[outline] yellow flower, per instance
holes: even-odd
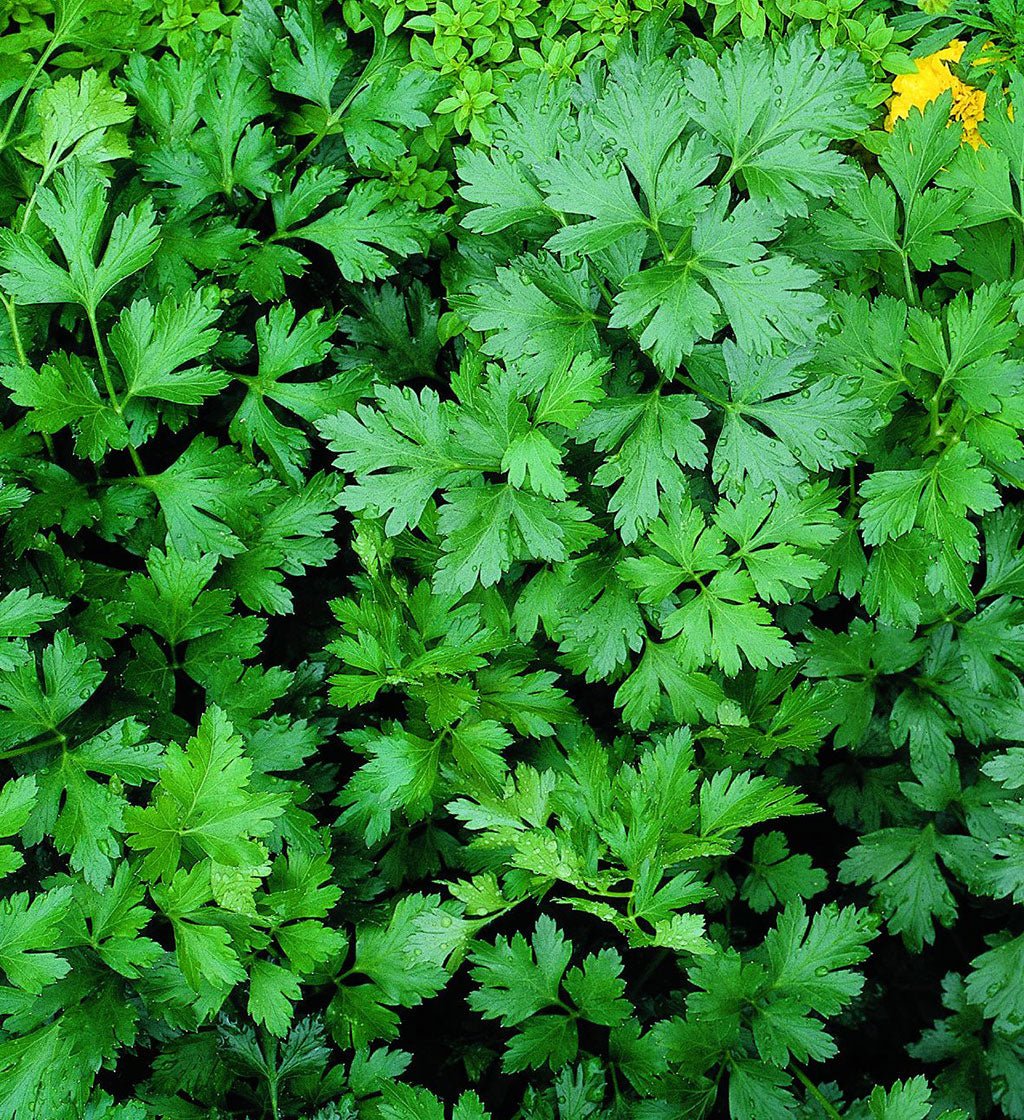
[[[962,41],[953,40],[946,48],[924,58],[915,61],[916,73],[895,76],[892,85],[894,93],[884,125],[891,132],[897,120],[907,118],[913,108],[923,111],[926,105],[948,90],[952,92],[952,106],[949,119],[961,122],[963,129],[963,139],[976,149],[984,143],[978,131],[978,123],[984,119],[986,92],[963,82],[950,71],[947,63],[960,61],[965,45]]]

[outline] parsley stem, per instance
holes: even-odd
[[[941,386],[933,393],[928,403],[929,415],[929,429],[931,437],[934,439],[938,438],[940,425],[939,420],[939,398]]]
[[[9,298],[0,293],[0,302],[2,302],[8,317],[15,354],[20,365],[29,369],[29,364],[17,320],[16,305],[13,297]],[[41,433],[48,454],[51,459],[55,459],[55,451],[51,434],[45,431]]]
[[[821,1109],[830,1120],[843,1120],[842,1116],[825,1096],[818,1087],[808,1076],[797,1063],[791,1062],[792,1071],[817,1103]]]
[[[613,1093],[614,1104],[617,1109],[621,1106],[621,1092],[616,1069],[614,1064],[610,1064],[609,1069]]]
[[[375,51],[351,89],[335,109],[328,114],[326,121],[312,136],[302,148],[295,152],[285,165],[281,173],[281,179],[287,178],[288,174],[306,159],[339,124],[355,99],[368,86],[380,64]],[[260,199],[245,217],[245,224],[250,224],[262,212],[266,199]]]
[[[667,261],[671,261],[671,253],[662,233],[659,223],[652,219],[651,226],[663,257]]]
[[[88,304],[86,311],[100,367],[110,404],[117,415],[125,426],[127,434],[127,426],[123,414],[123,408],[114,386],[106,354],[99,331],[94,308]],[[131,442],[130,433],[128,433],[127,448],[133,464],[139,477],[146,477],[146,472],[137,450]]]
[[[614,308],[614,298],[611,294],[604,280],[599,276],[595,275],[593,279],[596,287],[610,308]]]
[[[269,1101],[273,1120],[279,1120],[280,1116],[278,1096],[278,1091],[277,1070],[273,1076],[268,1078],[268,1083]]]
[[[27,358],[17,321],[13,297],[9,299],[0,292],[0,299],[3,303],[8,316],[15,352],[20,365],[28,366]]]
[[[720,397],[698,386],[689,376],[677,372],[672,379],[688,388],[696,395],[701,398],[709,401],[724,410],[728,410],[732,407],[731,402]]]
[[[40,55],[36,63],[23,84],[11,108],[3,128],[0,132],[0,153],[6,146],[15,122],[26,99],[40,74],[50,57],[60,44],[60,38],[56,33],[54,37]]]
[[[368,86],[380,64],[375,47],[374,51],[359,77],[350,90],[335,109],[330,112],[325,123],[302,148],[287,163],[284,170],[285,174],[310,155],[315,149],[339,123],[356,98]]]
[[[918,302],[917,293],[915,289],[909,265],[909,258],[907,252],[901,252],[902,268],[908,303],[912,306],[916,306]]]
[[[57,746],[66,746],[68,737],[56,729],[52,734],[41,740],[31,742],[6,751],[0,752],[0,760],[5,760]]]

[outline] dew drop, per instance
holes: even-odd
[[[775,95],[781,95],[783,92],[783,87],[777,84],[774,88]]]
[[[815,438],[821,441],[825,441],[828,437],[828,433],[826,429],[822,428],[818,428],[815,432]]]
[[[777,98],[774,103],[777,108],[781,108],[783,104],[783,102],[781,98]]]
[[[811,390],[804,388],[799,394],[802,399],[807,400],[811,399]]]
[[[620,147],[617,152],[618,159],[622,160],[626,160],[629,154],[627,149],[624,147]]]
[[[754,265],[752,270],[754,275],[759,276],[764,276],[769,274],[770,270],[768,266],[764,265]]]
[[[522,160],[524,157],[524,152],[519,149],[512,152],[512,158],[515,160]]]
[[[443,928],[450,928],[453,924],[450,916],[446,914],[442,914],[439,918],[439,925]]]

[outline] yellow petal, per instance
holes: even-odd
[[[947,63],[959,61],[966,45],[960,40],[953,40],[946,48],[924,58],[915,60],[915,73],[895,76],[892,83],[894,95],[890,101],[884,126],[887,131],[892,131],[896,121],[908,117],[912,109],[924,110],[926,106],[947,90],[952,91],[951,120],[958,120],[963,126],[964,140],[977,149],[983,142],[977,130],[978,123],[984,119],[985,93],[963,82],[950,71]]]

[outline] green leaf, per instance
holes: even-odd
[[[38,93],[33,105],[38,118],[40,133],[38,138],[18,148],[23,156],[44,168],[44,175],[72,160],[83,166],[97,165],[128,156],[129,148],[123,135],[109,130],[132,119],[133,109],[126,105],[127,94],[112,87],[108,76],[89,68],[79,74],[63,77]]]
[[[337,452],[336,465],[357,476],[357,481],[346,490],[343,501],[350,510],[372,509],[377,516],[388,515],[384,526],[390,536],[418,524],[428,501],[437,489],[453,487],[469,476],[469,467],[458,462],[451,435],[451,407],[428,388],[418,395],[412,390],[381,386],[377,391],[378,410],[360,404],[354,416],[344,413],[322,419],[317,425],[331,449]]]
[[[562,152],[558,160],[550,160],[539,167],[540,186],[549,207],[556,211],[582,216],[588,220],[565,226],[548,239],[546,246],[549,251],[591,254],[601,251],[636,232],[646,232],[650,223],[634,198],[628,175],[620,165],[616,171],[594,153],[582,149],[577,152]]]
[[[963,560],[972,561],[978,559],[977,529],[967,518],[967,513],[984,513],[998,508],[1001,501],[977,451],[965,443],[959,443],[927,462],[925,466],[901,470],[877,471],[862,484],[861,531],[866,543],[874,545],[903,536],[918,524],[939,540],[947,542]]]
[[[549,1064],[554,1070],[574,1058],[578,1045],[575,1016],[606,1026],[620,1023],[625,1015],[620,958],[613,950],[587,957],[582,968],[567,970],[572,950],[550,918],[540,917],[530,943],[517,933],[509,942],[499,938],[493,946],[480,944],[471,953],[472,975],[482,986],[469,995],[470,1006],[488,1019],[497,1019],[505,1027],[518,1027],[515,1037],[509,1042],[503,1065],[509,1071]],[[561,995],[563,985],[577,1010],[568,1009]]]
[[[17,834],[28,819],[35,804],[37,793],[37,786],[35,778],[29,774],[6,782],[0,791],[0,836],[9,837]],[[0,846],[0,879],[24,866],[24,856],[13,845],[4,844]]]
[[[783,1071],[777,1070],[758,1062],[740,1059],[731,1063],[729,1081],[729,1109],[734,1120],[789,1120],[796,1107],[796,1100],[791,1091],[792,1079]]]
[[[932,1093],[924,1076],[916,1076],[904,1082],[896,1082],[888,1092],[880,1085],[874,1089],[868,1101],[868,1106],[873,1120],[924,1120],[933,1113]],[[966,1120],[968,1114],[961,1109],[942,1110],[937,1120]]]
[[[638,341],[663,371],[672,374],[700,340],[709,339],[726,320],[730,324],[742,349],[758,353],[769,352],[778,341],[802,343],[811,338],[823,319],[824,300],[809,289],[818,278],[811,270],[782,255],[767,255],[766,244],[779,237],[779,223],[748,200],[740,201],[730,210],[730,194],[720,187],[711,206],[696,218],[689,249],[684,256],[646,269],[628,278],[614,302],[610,326],[642,329]]]
[[[727,341],[719,348],[700,347],[692,356],[688,367],[701,390],[706,390],[725,414],[711,464],[714,479],[732,496],[750,485],[760,491],[767,486],[780,490],[793,488],[813,471],[828,470],[853,462],[865,450],[865,437],[877,423],[872,405],[858,392],[855,380],[843,377],[810,379],[801,368],[810,356],[803,350],[777,356],[749,353]],[[721,399],[727,391],[729,400]]]
[[[879,158],[879,163],[905,203],[914,199],[941,167],[948,165],[960,147],[961,137],[955,128],[948,127],[952,105],[952,95],[944,90],[922,110],[912,109],[908,117],[896,123],[888,143]]]
[[[974,959],[966,979],[966,995],[971,1002],[982,1007],[987,1018],[991,1019],[996,1029],[1009,1033],[1016,1033],[1024,1016],[1024,1002],[1020,986],[1015,979],[1024,960],[1024,936],[1004,940],[1005,934],[995,946]]]
[[[448,492],[446,501],[439,511],[438,526],[444,538],[444,551],[437,568],[435,587],[440,594],[466,593],[478,582],[484,587],[493,586],[515,561],[530,559],[562,561],[588,538],[578,536],[577,526],[589,517],[588,511],[572,502],[551,503],[539,496],[505,486],[484,485],[480,487],[464,487]]]
[[[149,263],[155,251],[158,235],[152,203],[148,200],[115,217],[101,252],[96,256],[107,211],[107,188],[103,181],[74,161],[54,177],[54,187],[39,190],[37,207],[40,218],[54,236],[66,263],[66,268],[53,262],[39,243],[30,234],[4,231],[0,237],[0,284],[21,303],[77,303],[91,315],[111,289]]]
[[[809,28],[803,28],[770,52],[762,42],[746,41],[723,54],[715,69],[701,59],[692,59],[687,68],[686,87],[695,121],[715,139],[730,160],[730,173],[740,175],[752,198],[779,208],[785,214],[807,215],[809,197],[828,197],[854,174],[839,153],[828,149],[827,141],[855,136],[872,120],[871,110],[857,100],[868,88],[863,64],[853,54],[819,48]]]
[[[30,898],[28,894],[19,892],[0,900],[0,969],[15,988],[37,995],[49,984],[68,974],[71,967],[67,960],[51,950],[61,944],[59,922],[68,909],[71,897],[71,888],[63,887]]]
[[[406,201],[389,199],[386,189],[374,181],[360,181],[353,186],[343,204],[304,226],[287,232],[287,236],[312,242],[325,248],[332,254],[343,277],[351,283],[383,277],[396,271],[392,256],[400,258],[424,251],[441,226],[438,218]]]
[[[184,557],[195,557],[202,553],[212,553],[219,556],[236,556],[244,548],[228,522],[251,502],[256,484],[255,474],[231,447],[219,446],[209,436],[197,436],[190,446],[163,473],[142,477],[137,482],[155,495],[166,524],[167,542]]]
[[[787,906],[780,916],[775,929],[765,938],[764,953],[771,970],[774,987],[788,998],[799,1001],[823,1016],[835,1015],[861,991],[864,980],[850,968],[868,958],[867,944],[877,935],[876,920],[865,911],[852,906],[840,909],[830,905],[823,908],[809,920],[801,902]]]
[[[41,656],[41,680],[34,657],[22,662],[9,672],[0,674],[0,746],[11,747],[28,742],[38,737],[50,738],[52,742],[64,741],[59,726],[81,707],[97,689],[106,675],[99,662],[90,658],[86,646],[77,643],[68,631],[61,631],[56,634],[52,643],[45,648]]]
[[[301,989],[298,979],[287,969],[266,960],[255,960],[252,964],[249,976],[250,988],[248,1004],[249,1013],[257,1023],[264,1024],[272,1034],[280,1037],[286,1034],[293,1017],[293,1003],[301,997]]]
[[[355,393],[351,382],[343,377],[316,377],[310,381],[282,380],[289,375],[307,367],[318,367],[330,351],[329,340],[337,322],[332,319],[324,320],[320,312],[312,311],[298,320],[290,302],[274,308],[255,325],[259,359],[256,375],[236,374],[236,378],[246,386],[247,392],[230,424],[229,432],[252,456],[254,444],[266,454],[282,477],[293,484],[301,483],[309,455],[309,440],[302,428],[284,423],[270,404],[309,423],[315,423],[337,409],[351,407]]]
[[[27,648],[21,640],[35,634],[45,623],[50,621],[63,611],[67,605],[65,601],[31,591],[27,588],[15,588],[0,598],[0,671],[8,671],[29,658]]]
[[[101,397],[92,374],[78,356],[56,352],[37,372],[26,367],[0,367],[0,380],[11,392],[11,399],[17,404],[30,410],[28,422],[37,431],[54,434],[70,426],[74,432],[76,454],[98,463],[110,449],[121,450],[128,446],[130,438],[124,419],[116,413],[109,401]]]
[[[783,816],[804,815],[818,811],[815,806],[807,803],[801,793],[770,778],[746,773],[733,774],[728,768],[717,772],[700,787],[700,830],[702,836],[726,835],[765,821]]]
[[[757,669],[769,664],[780,666],[793,661],[792,649],[766,609],[753,600],[754,584],[744,573],[718,572],[704,589],[675,610],[666,622],[663,632],[666,637],[681,636],[682,646],[694,668],[714,661],[729,675],[735,675],[741,668],[741,658]]]
[[[868,834],[852,849],[840,869],[840,877],[844,882],[870,883],[872,894],[878,898],[890,929],[903,935],[908,945],[916,951],[935,940],[935,921],[945,926],[951,925],[957,914],[955,901],[938,863],[938,855],[943,852],[942,839],[930,825],[923,829],[889,828]]]
[[[145,741],[145,728],[135,719],[124,719],[95,735],[38,772],[39,790],[38,804],[24,830],[25,840],[36,844],[49,835],[58,851],[68,855],[71,866],[91,885],[100,886],[109,881],[115,862],[123,856],[120,837],[124,832],[124,810],[129,806],[121,785],[139,785],[156,777],[161,749],[157,745]],[[113,780],[99,781],[93,775],[100,775]]]
[[[595,472],[594,484],[615,489],[607,505],[624,542],[631,543],[659,516],[663,494],[672,498],[686,490],[684,467],[702,468],[706,460],[703,434],[696,421],[707,415],[707,408],[692,396],[653,394],[628,398],[610,398],[601,403],[583,422],[578,436],[582,441],[594,441],[597,452],[612,452]]]
[[[392,909],[387,925],[363,925],[357,930],[353,972],[367,981],[339,987],[328,1011],[328,1021],[335,1037],[341,1044],[361,1047],[379,1038],[393,1038],[397,1035],[398,1016],[393,1008],[418,1006],[423,1000],[441,990],[449,979],[444,964],[464,935],[462,927],[448,911],[440,908],[438,897],[409,894],[401,897]]]
[[[785,835],[779,832],[772,832],[757,837],[754,842],[751,870],[741,886],[741,896],[755,912],[763,913],[777,906],[784,906],[799,899],[808,899],[824,890],[827,884],[827,877],[820,868],[814,867],[810,857],[803,854],[791,855]]]
[[[193,293],[180,303],[173,297],[165,297],[156,307],[148,300],[137,301],[124,311],[110,333],[110,347],[121,367],[126,383],[125,401],[133,397],[148,397],[180,404],[195,405],[224,388],[229,382],[228,374],[205,365],[182,367],[208,354],[217,339],[217,331],[210,329],[219,313],[203,305],[201,293]]]
[[[583,352],[599,353],[600,349],[595,328],[597,298],[591,288],[587,264],[565,268],[551,255],[533,257],[523,257],[496,270],[494,278],[470,285],[468,293],[453,297],[453,305],[473,329],[488,334],[482,347],[485,353],[516,363],[533,358],[541,370],[559,368],[567,358]]]
[[[185,859],[209,858],[231,867],[257,866],[264,861],[266,852],[260,841],[269,834],[284,808],[286,795],[260,792],[251,787],[252,762],[245,757],[242,740],[220,710],[212,707],[203,717],[195,736],[183,746],[169,745],[148,807],[129,809],[125,815],[129,847],[147,852],[142,865],[147,878],[169,881]]]

